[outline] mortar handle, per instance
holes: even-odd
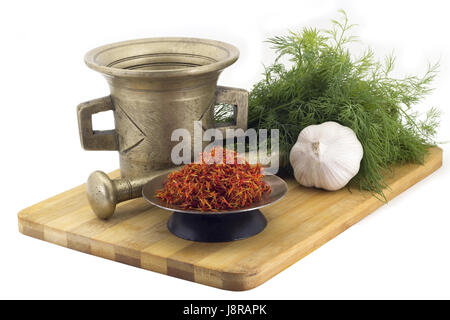
[[[110,96],[106,96],[101,98],[85,102],[78,105],[77,110],[80,140],[82,147],[86,150],[118,150],[118,144],[116,131],[114,130],[94,131],[92,125],[92,115],[104,111],[115,110]]]
[[[224,133],[226,129],[237,129],[239,128],[245,130],[247,129],[248,109],[248,91],[244,89],[238,88],[229,87],[221,86],[217,86],[216,93],[216,97],[215,104],[227,104],[234,105],[236,109],[235,116],[235,125],[221,126],[217,128]]]

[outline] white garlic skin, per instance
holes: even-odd
[[[338,190],[342,188],[358,173],[363,155],[363,148],[352,129],[341,125],[336,122],[329,121],[318,125],[312,125],[305,128],[300,132],[297,142],[290,151],[290,162],[294,170],[294,176],[298,183],[304,186],[320,188],[331,191]]]

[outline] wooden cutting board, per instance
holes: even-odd
[[[85,194],[85,185],[79,186],[25,209],[18,214],[20,232],[26,235],[90,254],[168,275],[227,290],[246,290],[256,287],[294,263],[351,226],[384,204],[369,194],[354,190],[350,192],[346,189],[335,192],[329,192],[300,186],[290,178],[288,193],[282,201],[261,210],[269,222],[266,229],[259,234],[248,239],[224,243],[201,243],[184,240],[173,235],[167,230],[166,223],[171,213],[152,206],[141,198],[119,204],[114,216],[108,221],[99,220],[90,209]],[[438,169],[442,163],[442,150],[436,147],[431,149],[424,165],[405,165],[395,169],[395,175],[386,178],[392,190],[386,190],[387,199],[391,199]],[[110,176],[118,177],[120,172],[114,171]]]

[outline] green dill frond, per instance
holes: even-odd
[[[290,150],[296,141],[300,131],[307,126],[328,121],[335,121],[353,129],[363,146],[364,154],[359,173],[353,178],[352,183],[380,198],[384,198],[383,189],[387,187],[383,176],[394,164],[407,162],[422,163],[428,147],[435,144],[435,137],[439,122],[440,112],[433,107],[422,115],[413,110],[414,106],[433,90],[430,86],[437,74],[439,64],[429,65],[428,70],[423,76],[408,76],[398,80],[391,76],[395,66],[395,57],[393,53],[381,61],[375,60],[373,51],[369,48],[359,57],[353,56],[347,46],[358,39],[350,33],[355,25],[350,24],[344,11],[341,11],[342,20],[332,20],[332,28],[328,30],[320,30],[313,28],[305,28],[299,32],[290,31],[286,36],[277,36],[266,40],[271,44],[277,55],[273,64],[265,67],[264,79],[254,85],[249,95],[249,128],[280,129],[280,150],[285,157],[283,162],[287,165]],[[282,57],[289,58],[291,64],[288,66],[280,62]]]

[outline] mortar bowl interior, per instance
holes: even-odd
[[[112,76],[137,77],[153,77],[162,78],[204,74],[214,72],[219,72],[236,61],[239,56],[239,51],[234,45],[218,41],[205,39],[172,37],[174,38],[153,38],[133,40],[115,43],[102,46],[89,51],[85,56],[85,62],[91,68],[104,74]]]

